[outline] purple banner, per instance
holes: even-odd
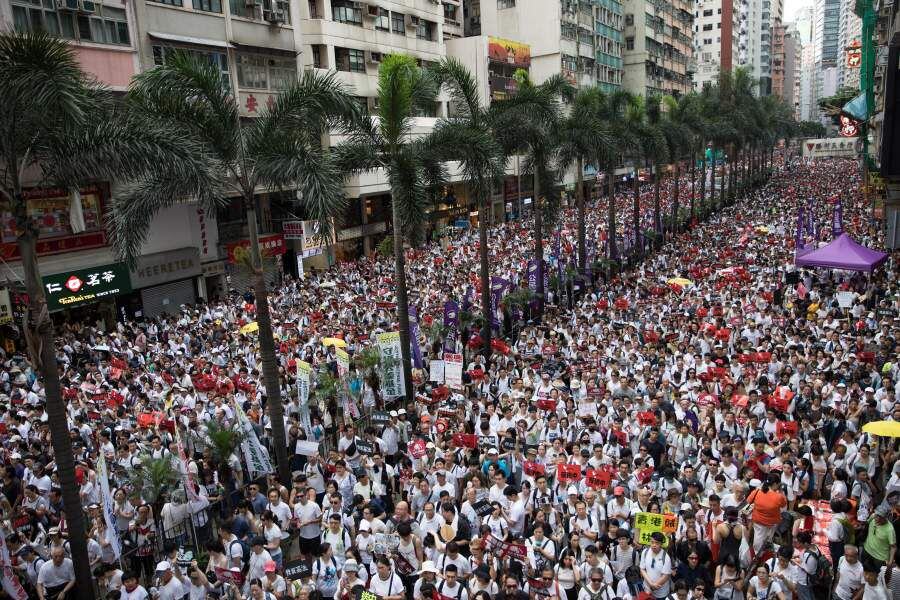
[[[544,299],[546,302],[548,291],[549,293],[550,282],[549,265],[545,258],[542,262],[543,288],[544,292]]]
[[[527,269],[528,283],[529,290],[536,295],[538,290],[539,264],[536,260],[532,259],[528,263]],[[531,310],[536,310],[538,306],[537,300],[530,302]]]
[[[832,235],[834,239],[843,233],[842,214],[842,201],[840,197],[836,200],[833,211],[832,228]]]
[[[409,314],[410,330],[409,332],[412,358],[414,367],[418,369],[423,368],[422,354],[418,339],[420,331],[417,310],[414,305],[410,305],[408,310]]]
[[[459,307],[457,302],[451,300],[444,303],[444,309],[443,324],[447,331],[445,331],[443,350],[448,353],[456,353],[456,343],[458,338],[459,314]]]
[[[512,283],[505,279],[498,277],[491,277],[491,294],[490,298],[491,304],[491,313],[490,322],[492,330],[499,331],[502,313],[501,304],[502,300],[512,287]]]

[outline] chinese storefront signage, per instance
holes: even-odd
[[[861,65],[862,55],[861,44],[859,40],[854,40],[846,47],[846,68],[859,68]]]
[[[42,278],[48,309],[53,311],[98,301],[103,298],[132,291],[128,268],[122,263],[115,263],[108,265],[104,265],[46,276]]]

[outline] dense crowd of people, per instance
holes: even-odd
[[[881,235],[862,197],[855,164],[845,160],[779,163],[769,181],[651,251],[633,270],[596,274],[562,295],[554,285],[539,320],[535,312],[507,309],[497,325],[507,337],[486,361],[467,332],[448,344],[440,327],[448,299],[477,314],[477,235],[467,231],[408,254],[409,288],[420,317],[422,368],[414,370],[416,403],[387,397],[360,364],[339,373],[338,349],[357,357],[377,333],[396,331],[392,262],[366,258],[283,284],[271,297],[293,480],[285,483],[248,465],[247,438],[227,457],[218,456],[211,433],[251,424],[264,454],[274,455],[255,334],[239,332],[255,318],[251,297],[184,308],[179,314],[138,322],[63,324],[57,346],[77,462],[76,475],[89,522],[88,550],[102,598],[238,599],[433,600],[599,600],[657,598],[734,600],[897,599],[896,536],[900,465],[896,439],[862,432],[867,422],[900,420],[900,280],[896,255],[873,274],[793,268],[797,213],[801,204],[819,225],[802,236],[807,244],[829,241],[834,201],[842,201],[844,229],[865,245],[880,246]],[[72,593],[74,575],[40,379],[25,356],[7,355],[0,376],[3,448],[2,517],[11,570],[33,598],[61,600]],[[509,222],[490,229],[491,273],[527,290],[532,245],[526,223]],[[557,261],[575,265],[575,212],[567,209],[544,243],[552,272],[564,273]],[[150,499],[134,479],[143,463],[166,458],[180,471],[180,481]],[[346,385],[342,399],[312,391],[309,407],[301,401],[296,379],[299,360],[310,364],[320,380],[341,375]],[[444,350],[467,354],[461,387],[450,389],[431,369]],[[588,209],[589,247],[594,258],[604,254],[606,199],[599,198]],[[631,215],[628,191],[615,198],[621,215]],[[691,181],[679,181],[682,206],[689,204]],[[674,185],[670,180],[661,191],[668,210]],[[642,199],[645,218],[652,216],[651,192]],[[108,473],[108,500],[100,466]]]

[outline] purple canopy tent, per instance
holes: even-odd
[[[860,245],[848,235],[844,233],[822,248],[804,253],[795,257],[795,264],[799,267],[817,267],[856,271],[871,272],[883,263],[889,257],[886,253],[871,249]]]

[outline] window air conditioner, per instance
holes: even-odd
[[[406,28],[418,28],[420,20],[418,16],[406,14]]]
[[[96,3],[91,0],[79,0],[78,4],[79,6],[78,11],[84,13],[96,13]]]
[[[382,52],[368,51],[366,54],[366,59],[367,63],[372,64],[380,64],[382,61]]]
[[[68,10],[73,11],[79,9],[79,4],[78,0],[56,0],[55,3],[57,10],[61,10],[65,11]]]

